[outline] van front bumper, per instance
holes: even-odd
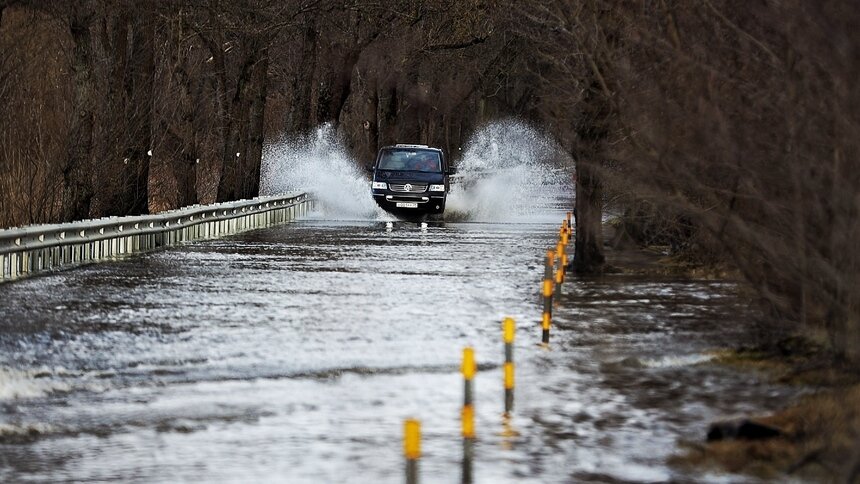
[[[385,190],[373,190],[373,195],[374,199],[379,206],[385,210],[391,212],[409,212],[411,211],[425,213],[440,213],[444,212],[447,193],[441,192],[427,192],[419,194],[411,194],[392,192]]]

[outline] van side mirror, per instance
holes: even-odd
[[[375,169],[376,168],[372,165],[370,166],[366,166],[366,170],[370,173],[373,173]]]
[[[455,167],[451,166],[449,166],[447,171],[449,175],[453,175],[457,173],[457,169]]]

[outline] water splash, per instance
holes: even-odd
[[[468,142],[460,160],[450,153],[459,173],[452,178],[452,187],[444,217],[448,221],[512,222],[556,220],[555,209],[559,203],[567,204],[572,198],[569,172],[563,167],[571,165],[563,149],[549,137],[525,123],[515,120],[503,120],[490,123],[477,131]],[[370,194],[369,178],[349,155],[333,125],[325,124],[309,135],[285,139],[268,145],[264,151],[261,181],[261,194],[270,195],[296,190],[313,192],[320,199],[323,212],[321,216],[328,219],[393,220],[392,216],[377,207]]]
[[[472,221],[491,222],[537,221],[550,217],[555,220],[554,207],[568,205],[572,197],[571,178],[568,167],[572,165],[568,156],[554,140],[528,124],[515,120],[503,120],[487,124],[472,136],[457,166],[458,171],[457,180],[449,197],[446,216],[461,218]]]
[[[71,390],[69,385],[54,378],[54,372],[47,369],[37,370],[19,370],[0,366],[0,401],[41,397],[57,391],[63,392]]]
[[[331,219],[378,219],[391,220],[389,216],[376,205],[370,194],[369,177],[363,174],[356,162],[350,158],[333,125],[326,123],[307,135],[284,139],[269,145],[264,150],[261,171],[261,195],[272,195],[296,190],[313,192],[321,202],[321,216]]]

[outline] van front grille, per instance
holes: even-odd
[[[412,184],[406,183],[402,184],[390,183],[389,186],[390,190],[395,192],[414,193],[424,193],[427,189],[427,184]]]

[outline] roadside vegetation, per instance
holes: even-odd
[[[398,141],[439,145],[455,157],[469,135],[486,121],[518,116],[551,134],[576,162],[576,270],[585,274],[605,271],[604,242],[661,247],[676,266],[738,276],[779,339],[788,332],[816,347],[847,374],[860,368],[860,93],[855,85],[860,73],[860,11],[847,0],[763,2],[704,0],[700,2],[451,0],[421,1],[244,0],[238,1],[0,0],[0,226],[152,212],[190,204],[252,197],[258,194],[262,147],[267,140],[304,133],[323,123],[333,123],[358,161],[369,165],[378,148]],[[618,216],[614,240],[603,240],[602,221],[607,209]],[[856,397],[855,388],[836,385],[833,395]]]
[[[760,424],[779,430],[780,435],[774,438],[760,439],[739,438],[718,440],[706,443],[686,442],[671,460],[674,465],[682,467],[705,468],[750,474],[765,479],[781,480],[788,476],[806,481],[854,483],[860,479],[860,376],[855,367],[835,361],[824,347],[793,336],[758,347],[718,352],[717,362],[745,371],[756,372],[764,379],[783,384],[796,385],[809,389],[807,393],[781,410],[769,415],[746,416]]]

